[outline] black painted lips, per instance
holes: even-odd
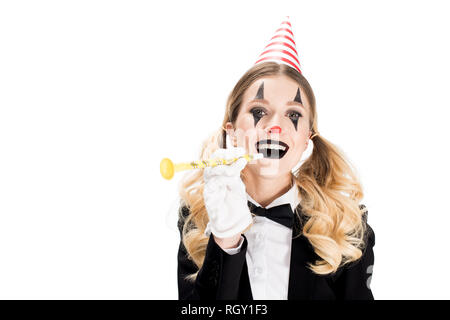
[[[289,148],[289,146],[285,143],[281,141],[268,139],[269,140],[261,140],[256,143],[256,148],[258,152],[263,154],[264,158],[279,159],[281,159],[287,152]],[[285,147],[284,151],[280,150],[266,149],[259,149],[259,145],[263,145],[264,144],[276,144]]]

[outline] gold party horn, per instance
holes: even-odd
[[[162,159],[160,166],[160,170],[161,174],[164,178],[168,180],[172,179],[175,173],[186,170],[198,169],[208,167],[214,167],[220,165],[228,165],[233,163],[241,158],[245,158],[249,162],[253,160],[262,159],[264,154],[258,153],[256,154],[248,154],[238,157],[228,159],[218,158],[201,161],[184,162],[175,164],[169,159],[167,158]]]

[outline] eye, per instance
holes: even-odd
[[[299,117],[303,117],[302,116],[299,112],[293,111],[292,111],[288,113],[288,116],[292,119],[298,119]]]
[[[255,108],[252,108],[249,112],[253,114],[253,116],[261,118],[262,116],[266,115],[266,113],[264,109],[259,107]]]

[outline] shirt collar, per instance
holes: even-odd
[[[293,186],[285,193],[271,202],[270,204],[266,206],[266,210],[272,207],[284,204],[290,204],[293,211],[295,211],[295,209],[300,202],[300,197],[297,185],[296,184],[294,180],[293,182]],[[253,203],[254,204],[261,207],[260,203],[259,205],[247,192],[247,199]]]

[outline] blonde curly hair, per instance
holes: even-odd
[[[317,134],[317,117],[314,94],[308,82],[300,73],[285,65],[272,62],[256,64],[245,73],[235,86],[228,98],[223,122],[219,130],[205,141],[201,149],[200,160],[206,160],[217,148],[225,148],[226,135],[225,126],[228,121],[234,123],[238,114],[244,93],[258,78],[275,75],[285,75],[297,82],[307,97],[310,107],[310,115],[309,124],[314,137],[314,147],[311,155],[293,175],[301,200],[295,214],[302,223],[301,233],[309,240],[315,252],[321,259],[309,264],[309,268],[317,274],[325,275],[336,272],[339,267],[359,259],[362,255],[362,250],[366,243],[366,215],[365,205],[358,205],[363,196],[362,188],[354,168],[338,148],[322,136]],[[182,240],[189,257],[200,269],[203,263],[209,238],[204,233],[208,220],[208,216],[203,199],[203,169],[187,172],[180,183],[179,192],[181,198],[179,224]],[[186,277],[190,280],[194,281],[199,271]]]

